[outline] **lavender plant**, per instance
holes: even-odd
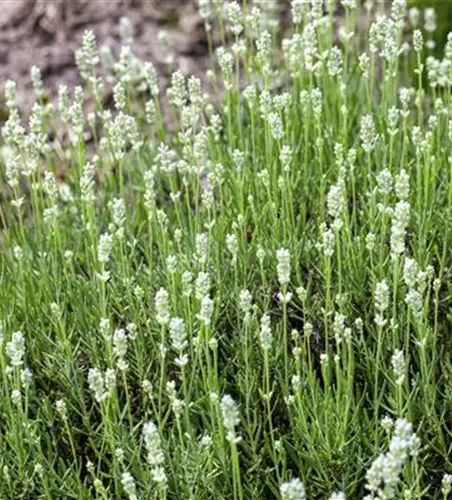
[[[165,64],[160,68],[135,56],[132,22],[120,20],[121,51],[98,48],[94,32],[87,32],[75,59],[83,84],[71,90],[62,82],[58,96],[48,96],[39,68],[30,69],[36,101],[28,117],[19,108],[15,81],[4,82],[4,94],[8,117],[2,127],[0,215],[0,498],[163,499],[448,498],[451,491],[451,384],[452,154],[452,33],[439,60],[432,37],[437,21],[434,9],[409,10],[404,0],[394,0],[390,6],[374,1],[293,0],[291,29],[281,27],[272,2],[198,1],[212,61],[205,81],[179,70],[168,33],[158,36]],[[113,92],[113,107],[104,106],[106,90]]]

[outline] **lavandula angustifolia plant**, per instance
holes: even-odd
[[[93,33],[86,33],[78,59],[83,83],[72,92],[61,81],[56,114],[45,88],[45,72],[32,71],[35,101],[29,113],[22,113],[20,93],[12,80],[5,83],[5,113],[0,160],[4,188],[0,196],[0,314],[3,341],[0,346],[1,412],[4,429],[0,497],[51,497],[56,490],[71,498],[138,496],[243,498],[305,495],[299,483],[303,480],[311,498],[361,497],[365,486],[363,463],[378,455],[390,433],[387,420],[381,428],[381,409],[410,418],[425,443],[425,460],[413,460],[404,474],[406,492],[439,496],[443,472],[452,470],[446,419],[451,371],[447,313],[452,295],[449,282],[452,197],[450,98],[452,36],[448,35],[443,58],[430,52],[436,21],[434,11],[405,14],[405,2],[367,2],[364,12],[354,0],[292,2],[293,33],[286,34],[275,22],[275,2],[227,2],[201,0],[198,7],[212,40],[223,40],[206,78],[188,75],[171,48],[177,46],[168,30],[155,53],[168,66],[168,79],[157,64],[141,61],[134,52],[133,23],[122,19],[119,30],[122,45],[117,56],[108,47],[98,51]],[[151,418],[146,435],[158,463],[144,466],[145,439],[138,439],[137,430]],[[240,406],[243,418],[223,421],[222,408],[238,408],[220,397],[226,391]],[[10,343],[16,330],[26,331],[26,353],[19,359]],[[227,437],[241,437],[239,462]],[[113,102],[100,99],[103,84]],[[82,474],[89,456],[87,467],[91,482]],[[282,484],[299,476],[289,489]],[[214,97],[205,95],[212,83]],[[377,489],[386,490],[381,476]]]

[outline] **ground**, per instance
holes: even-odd
[[[135,25],[134,52],[144,60],[149,59],[162,71],[164,63],[157,36],[160,29],[169,32],[178,67],[185,73],[203,73],[206,67],[207,46],[203,24],[198,14],[196,0],[1,0],[0,31],[0,88],[9,77],[18,81],[19,101],[22,108],[28,108],[32,101],[30,75],[30,69],[34,64],[41,68],[46,89],[54,96],[62,81],[72,87],[81,82],[74,64],[74,52],[80,46],[84,31],[90,29],[95,32],[99,45],[107,44],[118,52],[120,44],[118,29],[120,17],[127,16]]]

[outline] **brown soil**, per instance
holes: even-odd
[[[184,73],[202,75],[207,67],[207,47],[203,24],[197,12],[197,0],[0,0],[0,89],[2,93],[4,82],[10,78],[17,81],[20,108],[28,109],[32,101],[30,70],[34,64],[41,68],[44,84],[51,95],[55,96],[59,85],[65,82],[70,88],[81,83],[75,64],[74,51],[80,47],[84,31],[90,28],[96,35],[99,45],[109,45],[118,55],[120,46],[119,30],[120,17],[127,16],[135,26],[134,53],[144,60],[151,60],[163,74],[167,73],[157,36],[160,29],[168,32],[177,65]]]

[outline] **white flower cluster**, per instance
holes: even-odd
[[[373,151],[377,139],[373,117],[369,114],[362,117],[361,120],[361,127],[360,134],[361,144],[364,151],[369,154]]]
[[[322,223],[320,226],[321,242],[318,243],[317,248],[322,251],[325,257],[332,257],[334,253],[335,241],[335,235],[332,229],[328,228],[326,224]]]
[[[342,178],[337,184],[331,187],[328,193],[327,198],[327,209],[328,213],[333,219],[332,227],[334,231],[338,231],[342,228],[343,224],[342,216],[344,211],[346,202],[345,197],[345,186]]]
[[[138,500],[135,481],[132,475],[128,472],[124,472],[121,476],[121,483],[124,488],[124,490],[128,496],[129,500]]]
[[[342,492],[335,492],[330,496],[329,500],[346,500],[346,497],[344,493]]]
[[[89,387],[93,394],[96,400],[100,403],[107,399],[111,395],[113,391],[116,386],[116,375],[114,369],[107,369],[104,376],[98,368],[90,368],[88,375],[88,381]]]
[[[289,250],[284,248],[280,248],[282,249],[277,250],[277,273],[279,282],[282,287],[286,287],[290,282],[291,266],[291,259]]]
[[[236,427],[240,424],[240,419],[237,404],[230,395],[226,394],[221,398],[220,407],[224,426],[227,431],[227,435],[226,437],[229,442],[235,444],[240,442],[241,438],[236,433]]]
[[[165,326],[169,323],[170,319],[169,304],[169,294],[164,288],[160,288],[157,292],[155,297],[155,301],[156,317],[157,321],[161,326]]]
[[[208,296],[210,295],[205,295],[201,300],[201,309],[198,315],[199,320],[206,326],[210,325],[212,321],[212,317],[214,310],[214,301]]]
[[[177,365],[181,366],[185,366],[188,362],[188,356],[184,352],[188,346],[187,334],[184,319],[175,317],[171,319],[169,325],[169,333],[171,340],[173,349],[178,353],[178,357],[175,361]]]
[[[127,353],[128,343],[128,336],[125,330],[121,328],[115,331],[113,337],[113,352],[117,362],[118,370],[124,371],[128,369],[128,364],[125,359]]]
[[[416,261],[406,256],[404,260],[403,277],[404,281],[408,289],[405,299],[406,303],[410,309],[415,319],[419,320],[422,317],[424,308],[423,295],[427,287],[428,281],[433,278],[434,271],[432,266],[427,267],[426,271],[421,271]]]
[[[107,263],[110,258],[113,246],[113,239],[112,235],[108,233],[105,233],[100,236],[98,247],[98,261],[103,264]]]
[[[148,463],[151,467],[151,475],[154,481],[162,485],[166,485],[167,478],[165,470],[162,465],[166,459],[162,447],[158,427],[151,421],[148,422],[143,425],[143,437],[144,443],[147,453],[147,459]]]
[[[393,498],[395,494],[395,489],[400,480],[400,476],[406,461],[410,455],[414,456],[418,453],[419,447],[419,440],[412,430],[411,424],[404,419],[401,418],[396,421],[394,428],[394,432],[390,443],[388,452],[380,454],[374,461],[366,474],[367,483],[366,488],[370,491],[370,495],[366,496],[365,500],[371,500],[375,498],[388,499]]]
[[[411,207],[407,201],[401,200],[395,205],[391,229],[390,243],[391,249],[391,256],[392,260],[395,260],[405,252],[405,245],[406,229],[410,221]]]
[[[384,312],[388,309],[389,305],[389,287],[387,282],[388,281],[384,280],[377,283],[375,291],[375,307],[376,311],[375,318],[375,322],[381,329],[386,325],[387,321],[384,317]]]
[[[261,319],[261,323],[259,333],[258,335],[261,347],[265,351],[269,351],[272,347],[273,336],[272,335],[270,320],[270,316],[268,314],[264,314]]]
[[[280,492],[282,500],[306,500],[306,495],[305,488],[303,483],[300,479],[296,478],[284,483],[280,487]]]
[[[6,352],[8,356],[13,367],[18,367],[22,366],[24,362],[25,348],[25,341],[23,333],[19,331],[13,333],[10,341],[6,345]]]
[[[391,359],[391,363],[393,368],[395,380],[395,384],[398,386],[402,385],[405,379],[405,363],[404,354],[402,350],[395,350],[393,354]]]

